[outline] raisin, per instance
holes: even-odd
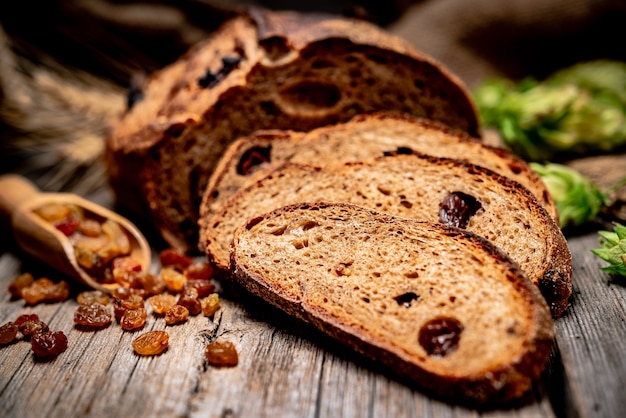
[[[217,340],[207,345],[205,352],[206,358],[211,365],[219,367],[232,367],[238,365],[238,353],[233,343],[228,341],[221,341]]]
[[[125,311],[120,321],[121,327],[125,330],[132,330],[140,328],[144,326],[146,322],[147,316],[146,310],[143,308],[138,308],[136,309],[130,309]]]
[[[132,293],[125,299],[120,299],[114,298],[113,302],[114,310],[114,315],[116,319],[120,320],[124,315],[127,311],[142,308],[144,308],[145,304],[143,298],[137,294]]]
[[[16,338],[19,329],[18,325],[14,322],[8,322],[0,326],[0,345],[4,345],[12,343]]]
[[[202,311],[202,307],[200,302],[198,299],[198,290],[192,287],[188,287],[183,290],[176,304],[186,307],[188,310],[190,315],[197,315]]]
[[[27,321],[39,321],[39,318],[37,314],[26,314],[18,316],[15,322],[18,326]]]
[[[46,302],[61,302],[67,300],[69,297],[70,291],[69,284],[65,281],[61,281],[48,288],[45,299]]]
[[[215,285],[209,280],[189,280],[184,284],[183,292],[188,288],[193,288],[197,290],[199,299],[207,296],[215,291]]]
[[[141,272],[136,275],[135,280],[130,287],[142,289],[146,296],[155,295],[159,294],[165,291],[166,285],[162,278],[151,273]]]
[[[12,281],[9,285],[8,290],[12,298],[20,298],[22,290],[27,287],[31,285],[34,281],[34,276],[30,273],[26,272],[26,273],[21,274]]]
[[[118,299],[123,300],[127,299],[132,295],[137,295],[142,296],[144,290],[140,289],[136,289],[123,287],[118,287],[113,290],[112,295],[114,299]]]
[[[160,354],[167,349],[169,340],[168,332],[162,331],[150,331],[138,337],[132,342],[132,346],[135,352],[140,355],[155,355]]]
[[[193,258],[187,255],[183,251],[173,248],[167,248],[169,249],[162,250],[159,254],[159,260],[163,268],[164,267],[173,267],[178,269],[182,271],[191,265],[193,261]]]
[[[171,267],[166,267],[161,270],[161,277],[165,283],[168,290],[174,293],[179,293],[183,290],[184,286],[187,281],[186,277],[183,274]]]
[[[461,228],[466,228],[471,217],[476,214],[478,210],[482,207],[481,203],[474,197],[461,192],[452,192],[447,195],[440,204],[439,215],[439,220],[441,223]]]
[[[78,294],[76,301],[81,305],[90,305],[96,303],[103,305],[108,305],[110,302],[110,296],[106,293],[102,291],[98,290],[91,291],[84,291]]]
[[[443,357],[455,351],[458,347],[459,342],[463,326],[457,319],[445,317],[440,317],[431,320],[423,325],[419,332],[418,340],[420,345],[425,349],[428,355],[435,357]]]
[[[188,319],[189,313],[188,309],[182,305],[174,304],[165,314],[165,320],[166,324],[171,325],[178,324],[184,322]]]
[[[54,286],[54,282],[46,278],[41,278],[34,281],[31,285],[24,288],[21,293],[22,298],[30,305],[34,305],[40,302],[45,301],[48,291]]]
[[[142,269],[141,264],[129,256],[124,256],[113,259],[112,264],[112,275],[115,282],[124,287],[130,287],[137,278]]]
[[[36,356],[42,358],[48,358],[55,357],[67,349],[68,341],[64,333],[60,331],[56,332],[46,331],[48,332],[43,332],[36,335],[31,339],[31,348]]]
[[[103,328],[111,324],[113,319],[109,309],[103,305],[96,303],[88,305],[80,305],[76,310],[74,316],[74,324],[95,328]]]
[[[102,232],[101,224],[97,221],[93,219],[82,219],[78,227],[78,231],[82,234],[86,236],[95,238],[101,236]]]
[[[28,320],[23,322],[18,325],[20,331],[27,339],[32,337],[37,334],[44,332],[48,332],[49,328],[47,324],[42,321],[38,320]]]
[[[239,161],[236,168],[237,174],[244,176],[250,175],[256,171],[264,164],[271,162],[271,145],[266,147],[254,147],[245,151]]]
[[[151,305],[153,312],[159,315],[165,314],[170,308],[176,304],[176,297],[173,295],[164,293],[157,295],[152,296],[146,301]]]
[[[206,262],[194,262],[185,269],[183,273],[188,280],[209,280],[213,275],[214,271],[210,264]]]
[[[201,301],[202,309],[204,315],[208,317],[212,317],[219,309],[221,305],[220,304],[219,296],[217,293],[213,293]]]

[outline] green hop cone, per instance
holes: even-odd
[[[592,249],[591,252],[610,264],[602,269],[612,275],[626,277],[626,226],[619,224],[615,224],[613,232],[609,231],[598,231],[601,248],[597,249]]]
[[[592,181],[578,172],[566,166],[554,163],[543,164],[531,162],[530,167],[540,175],[555,203],[559,215],[561,229],[570,226],[579,226],[595,218],[605,203],[606,197]]]

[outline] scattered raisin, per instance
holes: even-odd
[[[120,321],[121,327],[125,330],[132,330],[140,328],[144,326],[146,322],[147,316],[146,310],[143,308],[138,308],[136,309],[130,309],[125,311]]]
[[[18,316],[15,322],[18,326],[27,321],[39,321],[39,318],[37,314],[25,314]]]
[[[184,322],[188,319],[189,313],[188,309],[181,305],[176,304],[166,311],[165,316],[165,321],[167,325],[173,325],[178,324]]]
[[[144,308],[145,304],[143,298],[137,294],[132,293],[125,299],[120,299],[114,298],[113,304],[114,308],[114,315],[116,319],[120,320],[124,315],[126,311]]]
[[[188,287],[184,289],[179,298],[177,304],[186,307],[188,310],[190,315],[197,315],[202,311],[202,307],[200,302],[198,299],[198,290],[192,287]]]
[[[45,358],[55,357],[67,349],[68,343],[67,338],[63,332],[59,331],[58,332],[46,331],[33,336],[31,340],[31,347],[36,357]]]
[[[70,289],[69,285],[66,281],[62,280],[49,288],[46,294],[45,301],[48,302],[60,302],[64,301],[68,299],[70,294]]]
[[[443,357],[455,351],[458,347],[459,342],[463,326],[457,319],[445,317],[440,317],[431,320],[423,325],[419,332],[418,340],[420,345],[425,349],[428,355],[435,357]]]
[[[30,338],[40,333],[49,331],[48,325],[42,321],[38,320],[28,320],[23,322],[18,325],[19,331],[23,334],[26,339]]]
[[[193,288],[197,290],[199,299],[207,296],[215,291],[215,285],[209,280],[190,280],[185,283],[184,287],[183,292],[188,288]]]
[[[4,345],[9,344],[15,340],[19,329],[18,325],[14,322],[8,322],[0,326],[0,345]]]
[[[168,290],[174,293],[179,293],[183,290],[184,286],[187,281],[186,277],[183,274],[171,267],[166,267],[161,270],[161,277],[165,283]]]
[[[217,340],[207,345],[205,353],[206,358],[211,365],[219,367],[232,367],[238,365],[238,353],[233,343],[228,341],[221,341]]]
[[[153,274],[145,272],[141,272],[136,275],[135,280],[130,287],[142,289],[146,296],[155,295],[159,294],[165,291],[166,285],[162,278]]]
[[[113,319],[109,309],[106,306],[96,303],[88,305],[81,305],[75,310],[74,319],[75,324],[95,328],[102,328],[111,324]]]
[[[110,296],[106,293],[102,291],[98,290],[91,291],[83,291],[77,295],[77,302],[81,305],[90,305],[96,303],[103,305],[108,305],[110,301]]]
[[[168,248],[163,250],[159,254],[159,260],[163,268],[164,267],[173,267],[178,269],[182,271],[191,265],[193,261],[193,258],[187,255],[182,251],[178,249],[174,248]]]
[[[188,280],[209,280],[213,275],[214,271],[210,264],[206,262],[195,262],[191,264],[184,270],[184,274]]]
[[[32,305],[45,301],[48,291],[54,286],[54,282],[47,278],[41,278],[34,281],[31,285],[26,287],[22,290],[21,295],[25,302]]]
[[[132,346],[135,352],[140,355],[156,355],[161,353],[168,348],[169,337],[167,332],[163,331],[150,331],[138,337],[132,342]]]
[[[452,192],[447,195],[440,204],[439,215],[440,222],[452,226],[462,228],[466,228],[471,217],[477,213],[482,207],[481,203],[473,196],[460,192]]]
[[[30,273],[26,272],[26,273],[21,274],[14,279],[9,285],[8,290],[12,298],[20,298],[22,290],[27,287],[31,285],[34,281],[34,276]]]
[[[219,296],[217,293],[213,293],[201,301],[202,309],[204,315],[208,317],[212,317],[219,309],[221,305],[220,304]]]
[[[176,296],[166,293],[161,294],[152,296],[146,301],[151,305],[153,312],[159,315],[165,314],[170,308],[176,304]]]

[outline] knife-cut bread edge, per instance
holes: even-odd
[[[231,244],[231,265],[234,279],[250,292],[290,314],[310,323],[337,340],[383,364],[397,374],[409,378],[430,392],[454,401],[485,403],[507,402],[522,396],[543,370],[551,349],[553,337],[553,323],[545,300],[519,267],[500,250],[479,236],[460,229],[439,224],[395,217],[354,205],[318,202],[310,204],[303,202],[251,218],[238,229]]]

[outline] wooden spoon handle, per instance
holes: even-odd
[[[3,227],[10,225],[13,214],[22,204],[32,199],[41,194],[40,190],[29,180],[21,176],[14,174],[5,174],[0,177],[0,223]]]

